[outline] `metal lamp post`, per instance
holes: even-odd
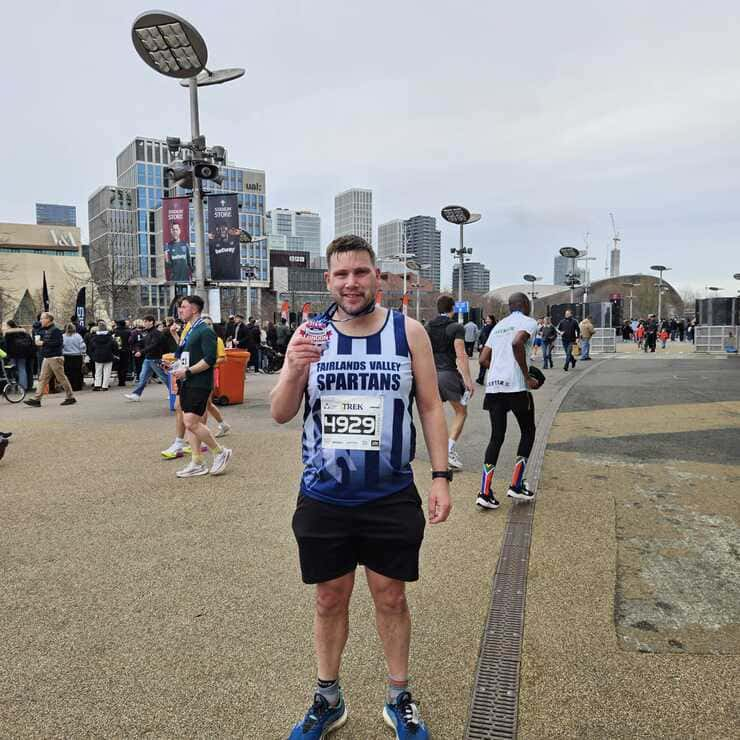
[[[628,297],[630,302],[629,305],[629,311],[630,321],[633,317],[633,287],[639,287],[640,283],[622,283],[622,287],[630,287],[630,293]]]
[[[420,289],[421,285],[420,280],[420,272],[432,267],[431,263],[422,264],[410,259],[407,262],[408,268],[416,272],[416,282],[411,284],[416,290],[416,320],[420,321]]]
[[[158,11],[149,11],[138,16],[133,23],[131,34],[134,46],[140,57],[151,67],[162,75],[181,79],[181,85],[188,87],[190,104],[191,134],[194,143],[201,138],[199,118],[198,87],[219,84],[239,78],[245,74],[245,70],[240,68],[211,71],[206,69],[208,51],[204,39],[193,25],[175,14]],[[205,228],[200,178],[193,174],[193,200],[196,243],[196,289],[205,302],[204,311],[208,312],[208,295],[205,289]]]
[[[569,259],[571,267],[568,281],[567,283],[570,288],[570,303],[574,305],[574,287],[580,282],[576,277],[575,272],[576,260],[580,255],[580,250],[574,247],[562,247],[559,251],[560,255]]]
[[[534,305],[534,301],[536,297],[535,286],[536,281],[541,280],[543,277],[538,277],[532,274],[526,274],[522,277],[525,281],[531,284],[530,294],[531,296],[532,308]]]
[[[472,213],[466,208],[462,206],[451,205],[443,208],[441,211],[442,218],[450,223],[459,225],[459,248],[450,250],[451,254],[459,258],[458,303],[462,303],[464,282],[463,278],[464,272],[464,259],[466,254],[472,254],[472,248],[464,248],[464,226],[470,224],[477,222],[481,219],[481,214],[476,213]],[[463,313],[460,309],[458,312],[458,323],[463,324]]]
[[[663,273],[671,269],[663,265],[654,265],[649,269],[659,272],[658,299],[658,313],[657,318],[659,323],[662,319],[661,310],[662,312],[662,303]]]

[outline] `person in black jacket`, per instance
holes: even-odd
[[[116,328],[113,334],[117,347],[115,353],[118,359],[117,364],[118,386],[125,387],[131,361],[131,353],[129,345],[130,337],[130,332],[124,320],[118,320],[116,323]]]
[[[156,328],[154,316],[145,316],[144,321],[144,328],[142,334],[141,348],[137,353],[142,359],[142,367],[137,386],[131,394],[126,394],[125,398],[131,401],[140,401],[142,394],[152,375],[156,375],[168,389],[168,378],[162,366],[161,360],[163,355],[168,352],[168,343],[167,338],[163,332]]]
[[[571,362],[574,369],[576,365],[576,361],[573,355],[573,347],[580,335],[580,331],[578,321],[573,318],[573,314],[571,310],[566,310],[565,317],[557,326],[557,332],[561,337],[562,342],[565,354],[565,360],[564,371],[568,371]]]
[[[89,353],[95,364],[95,376],[94,380],[93,391],[108,390],[109,386],[115,350],[117,346],[112,334],[107,329],[104,321],[98,322],[98,329],[92,337],[88,346]]]
[[[547,315],[542,329],[543,367],[544,369],[553,368],[552,355],[552,350],[556,339],[558,335],[556,328],[552,325],[551,318]]]
[[[8,320],[5,335],[6,351],[15,364],[18,381],[26,390],[30,390],[32,383],[32,363],[36,350],[32,336],[12,320]]]
[[[491,331],[497,323],[495,316],[491,314],[487,316],[484,325],[481,330],[478,337],[478,347],[479,355],[487,341]],[[485,381],[485,376],[487,368],[481,366],[476,381],[479,385],[484,385]]]
[[[45,312],[40,315],[40,328],[35,336],[35,344],[40,350],[43,359],[39,375],[36,392],[33,398],[27,399],[24,403],[30,406],[41,407],[41,399],[45,387],[52,377],[64,388],[66,397],[61,405],[70,405],[76,402],[70,382],[64,372],[63,345],[63,335],[61,330],[54,325],[54,318],[49,312]]]

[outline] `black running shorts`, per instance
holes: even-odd
[[[327,504],[300,493],[292,524],[298,546],[303,583],[311,584],[329,581],[354,571],[359,563],[384,576],[403,581],[417,581],[419,576],[419,553],[424,533],[425,519],[420,498],[413,482],[409,487],[399,492],[363,505],[348,507]]]
[[[211,392],[210,388],[193,387],[187,382],[181,382],[179,385],[179,391],[180,407],[183,413],[192,413],[201,416],[205,413],[209,397]]]
[[[466,391],[462,377],[457,370],[437,370],[439,394],[443,402],[448,401],[452,401],[459,402]]]

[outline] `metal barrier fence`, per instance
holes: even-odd
[[[616,329],[612,328],[597,328],[594,335],[591,340],[590,350],[590,354],[601,354],[616,353]],[[563,357],[564,353],[561,340],[557,339],[553,348],[553,357]]]
[[[729,340],[734,340],[734,345],[737,349],[737,337],[738,327],[730,325],[722,326],[704,326],[700,325],[695,328],[695,352],[706,353],[726,353],[726,346]]]

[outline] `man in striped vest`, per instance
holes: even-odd
[[[295,740],[318,740],[347,721],[347,711],[339,681],[341,657],[348,635],[348,610],[358,564],[365,567],[388,667],[387,697],[381,714],[400,739],[426,740],[429,734],[409,691],[408,669],[411,628],[404,583],[418,579],[419,552],[426,520],[411,468],[416,440],[412,408],[415,401],[433,467],[428,509],[431,525],[446,520],[450,509],[446,422],[439,394],[430,342],[423,326],[399,312],[374,305],[380,277],[372,247],[359,236],[343,236],[332,241],[327,250],[326,286],[335,302],[323,316],[299,326],[288,346],[285,364],[271,398],[272,417],[281,424],[293,418],[304,403],[303,460],[304,468],[293,526],[298,545],[303,582],[316,585],[315,639],[319,673],[313,703],[289,736]]]

